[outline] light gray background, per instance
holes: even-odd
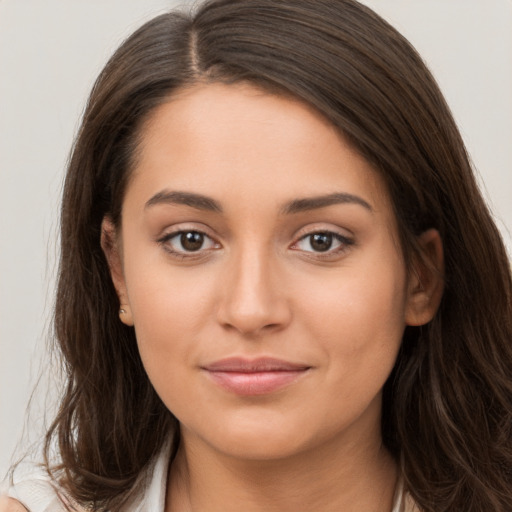
[[[58,209],[63,169],[89,89],[106,60],[122,39],[147,19],[181,2],[153,0],[0,0],[0,476],[7,470],[13,450],[23,431],[27,404],[38,375],[47,368],[45,345],[52,306],[57,250]],[[454,113],[485,188],[484,193],[494,212],[511,254],[512,191],[512,0],[365,0],[407,36],[420,52],[435,74]],[[43,393],[38,390],[29,429],[36,440],[42,424]],[[38,388],[47,388],[44,379]]]

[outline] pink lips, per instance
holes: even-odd
[[[261,358],[253,360],[241,358],[227,358],[207,365],[202,368],[214,382],[223,388],[236,394],[250,396],[269,394],[282,388],[306,374],[310,367],[272,358]]]

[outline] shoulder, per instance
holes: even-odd
[[[19,464],[14,470],[10,476],[8,482],[4,482],[2,485],[5,496],[1,502],[0,512],[63,512],[68,509],[66,506],[66,501],[57,483],[53,481],[50,476],[41,465],[31,462],[26,461]]]
[[[0,512],[28,512],[28,510],[18,501],[12,498],[4,497],[0,497]]]

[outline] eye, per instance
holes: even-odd
[[[218,246],[208,235],[199,231],[190,230],[186,231],[180,231],[169,234],[159,240],[169,252],[177,254],[197,253],[198,252],[214,248]]]
[[[341,251],[354,243],[351,239],[330,231],[320,231],[308,234],[299,239],[291,248],[307,252],[318,253],[336,253]]]

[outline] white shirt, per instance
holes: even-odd
[[[16,499],[31,512],[64,512],[68,510],[65,505],[70,506],[51,480],[44,469],[29,463],[23,463],[15,471],[13,483],[7,490],[7,496]],[[123,512],[164,512],[169,458],[169,450],[165,449],[159,456],[155,462],[150,482],[143,495],[136,497],[131,503],[127,505]],[[402,484],[398,484],[395,496],[394,506],[392,512],[413,512],[417,510],[409,497],[403,498]],[[78,510],[72,506],[70,510]]]

